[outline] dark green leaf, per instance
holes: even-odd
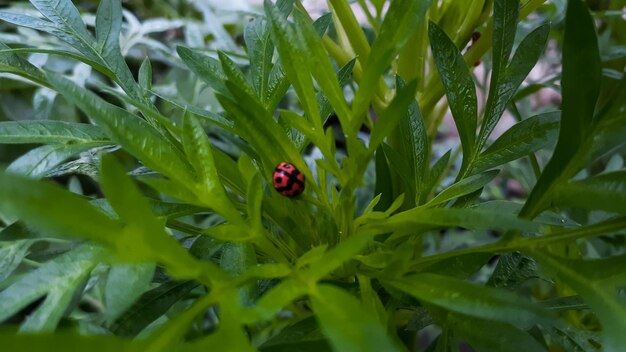
[[[554,200],[554,204],[563,207],[571,207],[592,210],[601,210],[618,213],[624,215],[626,214],[626,170],[612,172],[595,176],[579,181],[574,181],[558,186],[555,191]]]
[[[562,114],[559,137],[555,150],[552,157],[546,166],[531,193],[521,213],[522,216],[534,217],[549,205],[550,192],[555,183],[565,182],[577,172],[579,166],[572,163],[579,151],[587,154],[588,150],[582,149],[586,144],[592,129],[593,119],[596,103],[600,90],[601,72],[599,51],[594,22],[584,3],[580,0],[570,0],[568,4],[565,25],[565,36],[563,50],[562,96],[563,95]]]
[[[555,111],[534,116],[520,122],[510,128],[490,146],[475,159],[472,168],[473,172],[478,172],[501,165],[513,160],[516,160],[541,149],[551,147],[555,144],[558,134],[559,123],[561,115],[559,111]]]
[[[436,66],[444,85],[449,105],[459,133],[462,145],[463,153],[463,165],[462,170],[463,172],[474,155],[477,123],[477,98],[473,78],[465,61],[459,50],[452,41],[442,29],[434,23],[431,22],[429,26],[429,36]]]
[[[442,191],[434,198],[425,205],[429,206],[435,206],[472,193],[482,188],[497,176],[499,172],[498,170],[493,170],[471,176],[463,179],[455,183]]]

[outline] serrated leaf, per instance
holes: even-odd
[[[14,161],[7,167],[7,171],[35,178],[43,177],[49,172],[71,157],[87,150],[105,145],[108,142],[90,142],[88,143],[66,144],[59,144],[45,145],[31,150]]]
[[[219,93],[230,97],[230,93],[223,82],[227,79],[222,70],[220,62],[216,59],[203,54],[201,54],[189,48],[178,46],[177,49],[178,54],[191,71],[195,73],[201,79],[207,83],[214,90]]]
[[[87,114],[113,141],[119,144],[145,164],[146,166],[184,184],[192,179],[190,167],[181,156],[182,152],[157,130],[141,119],[125,110],[105,102],[93,93],[60,76],[53,74],[47,74],[48,79],[58,91]]]
[[[64,314],[66,309],[70,303],[75,291],[101,259],[104,253],[101,248],[88,245],[84,245],[58,257],[29,273],[18,281],[0,293],[0,321],[5,320],[37,299],[45,295],[45,299],[33,314],[29,315],[19,329],[24,332],[49,332],[53,331]]]
[[[199,204],[207,206],[224,215],[226,219],[232,223],[236,223],[241,221],[241,217],[238,211],[228,197],[220,180],[215,164],[212,149],[208,137],[206,133],[196,118],[187,114],[184,116],[183,129],[184,131],[183,136],[185,151],[189,161],[195,170],[197,178],[196,188]]]
[[[0,122],[0,143],[5,144],[20,144],[41,143],[45,144],[58,143],[78,143],[101,142],[106,142],[109,140],[99,127],[88,124],[71,123],[62,121],[44,120],[32,120],[28,121],[6,121]]]
[[[461,141],[463,152],[463,160],[462,173],[468,165],[470,161],[474,156],[477,124],[477,100],[474,82],[467,65],[459,50],[443,30],[432,21],[429,25],[429,36],[435,63],[445,89],[448,101]]]
[[[321,127],[321,119],[319,109],[317,103],[310,69],[307,63],[306,55],[309,55],[300,43],[298,36],[292,24],[287,21],[281,14],[278,9],[267,0],[264,3],[265,14],[270,22],[272,30],[272,36],[280,57],[283,68],[295,90],[308,119],[317,127]]]
[[[478,151],[480,151],[500,119],[507,105],[517,91],[519,87],[536,63],[543,51],[547,41],[550,30],[549,24],[544,24],[533,31],[522,40],[517,49],[509,65],[497,75],[492,70],[492,79],[490,87],[490,93],[486,108],[486,113],[482,125],[478,141]],[[509,50],[505,59],[507,64],[510,50]],[[513,29],[513,36],[511,36],[511,46],[515,31]],[[496,56],[494,48],[494,68]]]
[[[561,113],[557,111],[533,116],[516,124],[509,129],[490,146],[476,158],[472,165],[472,172],[478,172],[489,169],[526,156],[541,149],[550,147],[554,145],[558,136],[559,123]]]

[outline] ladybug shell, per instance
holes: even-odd
[[[305,184],[305,177],[293,164],[286,162],[282,162],[275,169],[272,177],[274,188],[282,195],[288,197],[295,197],[303,192]]]

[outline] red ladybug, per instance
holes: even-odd
[[[287,197],[295,197],[303,192],[305,184],[305,177],[293,164],[286,162],[282,162],[275,168],[273,175],[273,184],[275,189],[281,194]]]

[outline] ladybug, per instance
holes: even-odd
[[[275,169],[273,175],[273,184],[275,189],[282,195],[288,197],[293,197],[297,196],[303,192],[305,184],[305,177],[293,164],[286,162],[281,162]]]

